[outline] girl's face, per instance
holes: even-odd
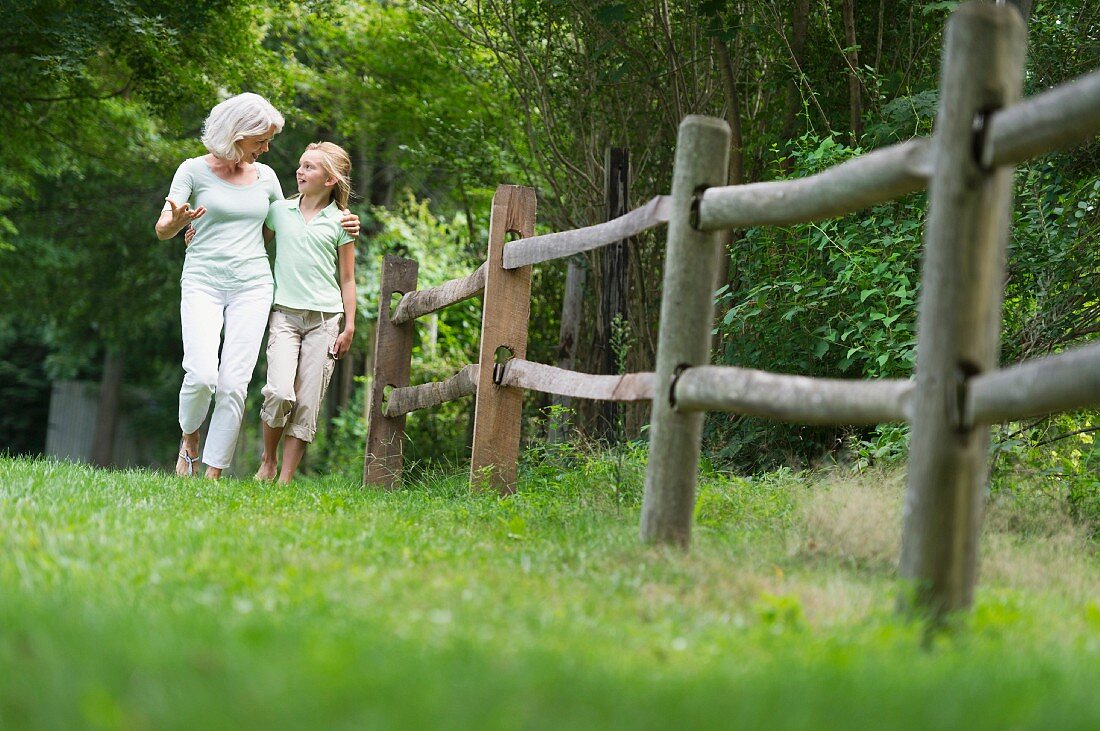
[[[269,144],[271,140],[276,133],[276,128],[272,126],[265,135],[246,136],[237,143],[241,154],[241,162],[246,163],[254,163],[262,153],[266,153],[269,149]]]
[[[336,183],[335,177],[329,176],[322,166],[323,154],[316,150],[307,150],[300,159],[300,165],[296,172],[298,190],[303,196],[321,194],[332,190]]]

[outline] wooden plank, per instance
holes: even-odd
[[[375,343],[370,396],[367,406],[367,430],[364,465],[364,484],[380,486],[391,489],[399,485],[402,467],[405,415],[389,417],[383,413],[384,389],[388,386],[397,388],[409,385],[414,325],[412,321],[399,325],[392,324],[390,316],[390,306],[393,293],[406,293],[416,289],[418,266],[416,261],[387,254],[382,261],[379,303],[379,314],[375,330]]]
[[[674,382],[672,398],[677,411],[684,412],[705,410],[731,412],[804,424],[872,424],[907,421],[913,384],[910,380],[886,379],[868,381],[818,378],[770,373],[746,368],[715,366],[703,366],[685,369]]]
[[[722,258],[722,233],[698,231],[691,223],[698,190],[726,183],[731,133],[725,120],[693,115],[685,118],[679,127],[674,166],[656,360],[655,391],[651,418],[650,449],[639,535],[644,542],[685,546],[689,545],[703,420],[701,412],[677,413],[669,398],[674,377],[681,368],[708,364],[709,360],[715,289]]]
[[[997,363],[1006,249],[1011,218],[1012,168],[983,169],[977,159],[981,146],[981,124],[984,114],[1011,104],[1020,97],[1027,32],[1014,8],[972,2],[959,6],[948,21],[933,155],[934,165],[924,243],[918,323],[916,382],[900,571],[908,585],[899,605],[938,624],[950,613],[970,606],[976,577],[979,530],[988,477],[989,427],[965,425],[962,410],[968,379],[995,369]]]
[[[712,188],[705,191],[699,206],[699,226],[704,230],[801,223],[840,216],[926,188],[932,164],[930,142],[926,138],[915,139],[870,152],[814,175],[795,180]],[[989,118],[981,159],[986,167],[1014,164],[1039,155],[1073,146],[1100,134],[1100,71],[1096,71],[998,111]]]
[[[1094,408],[1100,406],[1100,343],[1092,343],[1072,350],[1022,363],[975,377],[968,384],[965,414],[966,424],[989,424],[1082,408]]]
[[[429,408],[476,393],[479,365],[470,364],[465,366],[454,375],[441,382],[434,382],[394,389],[387,400],[383,411],[387,417],[394,417],[417,410]]]
[[[503,367],[502,385],[564,396],[614,402],[645,401],[653,398],[654,373],[646,372],[613,376],[585,374],[520,359],[511,359]]]
[[[1012,164],[1025,161],[1036,156],[1071,147],[1086,141],[1100,133],[1100,69],[1069,82],[1064,83],[993,114],[988,125],[987,144],[983,151],[983,160],[989,166]]]
[[[639,234],[668,220],[668,196],[656,196],[639,208],[608,222],[573,230],[542,235],[525,240],[511,242],[505,248],[503,260],[504,268],[511,269],[555,259],[564,258],[574,254],[602,247]]]
[[[478,377],[471,461],[471,486],[476,489],[493,488],[504,494],[514,492],[519,445],[523,391],[494,383],[494,366],[498,349],[505,349],[514,357],[525,358],[530,304],[531,266],[508,270],[503,267],[506,237],[510,232],[526,238],[534,231],[536,200],[533,188],[501,184],[494,195],[491,212],[485,287],[483,301],[482,335],[479,353],[480,370]]]
[[[403,295],[392,315],[393,324],[398,325],[442,309],[480,294],[484,290],[485,267],[484,263],[467,277],[451,280],[437,287],[407,293]]]
[[[699,228],[706,231],[766,225],[784,225],[826,219],[866,208],[922,189],[926,186],[931,164],[929,140],[918,138],[870,152],[810,176],[794,180],[715,187],[704,191],[699,204]]]

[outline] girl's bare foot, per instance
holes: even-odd
[[[199,464],[198,451],[198,432],[190,434],[186,434],[182,435],[175,471],[176,476],[193,476],[197,474]]]
[[[273,481],[277,473],[277,463],[273,460],[269,460],[264,457],[253,479],[263,481]]]
[[[205,476],[207,479],[211,479],[216,480],[220,478],[222,472],[222,468],[208,466],[206,470]]]

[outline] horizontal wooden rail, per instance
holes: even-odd
[[[678,411],[726,411],[805,424],[873,424],[908,420],[913,382],[899,379],[861,380],[830,379],[778,374],[744,368],[716,366],[701,366],[686,369],[674,380],[672,395],[674,408]]]
[[[608,222],[573,230],[531,237],[507,243],[503,256],[503,268],[513,269],[528,265],[566,257],[573,254],[602,247],[636,235],[668,220],[668,196],[656,196],[644,205]]]
[[[805,178],[706,189],[699,200],[698,227],[704,230],[801,223],[847,214],[925,188],[931,168],[930,148],[926,139],[916,138],[909,141],[870,152]],[[988,119],[982,156],[987,167],[1019,163],[1038,155],[1070,147],[1100,133],[1100,71],[1096,71],[998,111]]]
[[[813,175],[798,179],[709,188],[700,197],[698,226],[702,231],[763,225],[784,225],[824,219],[841,215],[887,201],[924,188],[930,172],[930,159],[927,139],[918,138],[870,152]]]
[[[653,399],[653,373],[646,372],[618,375],[595,375],[580,373],[515,358],[506,362],[500,382],[503,385],[565,396],[606,401],[644,401]]]
[[[969,424],[989,424],[1063,411],[1100,406],[1100,343],[1095,343],[1061,353],[1028,361],[1014,366],[976,376],[969,381],[963,418]]]
[[[456,374],[441,382],[434,382],[413,386],[393,389],[387,400],[384,409],[385,416],[393,418],[416,410],[434,407],[446,402],[476,393],[479,365],[470,364],[465,366]]]
[[[1078,144],[1100,133],[1100,69],[1028,98],[1020,103],[1008,107],[993,114],[987,124],[983,161],[987,166],[1019,163],[1036,156]]]
[[[398,325],[442,309],[480,294],[484,288],[486,266],[483,262],[473,273],[463,278],[451,280],[437,287],[410,292],[403,295],[394,311],[392,318],[393,324]]]

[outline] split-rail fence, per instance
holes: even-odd
[[[514,491],[523,389],[579,398],[652,402],[649,457],[640,529],[644,542],[689,545],[704,412],[727,411],[808,424],[911,423],[911,438],[900,572],[912,585],[901,604],[937,617],[970,605],[975,584],[979,527],[988,480],[990,424],[1100,404],[1100,342],[999,369],[998,347],[1015,163],[1082,142],[1100,133],[1100,69],[1020,102],[1026,43],[1025,26],[1012,6],[973,2],[957,7],[947,25],[941,73],[940,100],[934,134],[876,150],[804,179],[726,186],[731,131],[723,120],[699,116],[685,117],[679,128],[671,191],[608,223],[534,237],[535,193],[530,188],[500,185],[492,202],[487,261],[472,274],[431,289],[416,290],[417,262],[388,255],[384,260],[363,481],[391,487],[399,481],[405,413],[475,394],[471,485]],[[724,229],[790,224],[843,215],[926,188],[929,192],[918,314],[917,360],[914,379],[849,380],[812,378],[710,364],[715,289]],[[525,360],[532,265],[608,245],[667,222],[668,232],[655,372],[608,376],[580,374]],[[478,360],[443,382],[409,387],[413,319],[482,293],[482,336]],[[392,293],[403,295],[391,314]]]

